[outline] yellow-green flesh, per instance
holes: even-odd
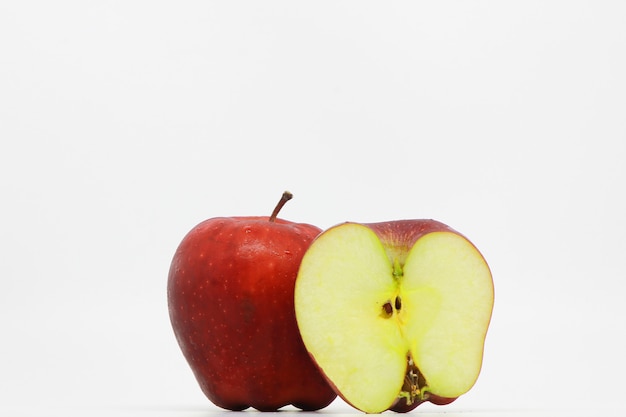
[[[490,272],[480,253],[465,238],[450,232],[436,232],[425,235],[410,249],[403,267],[403,277],[393,277],[393,264],[376,234],[364,225],[348,223],[328,230],[315,241],[304,257],[296,283],[295,300],[296,315],[303,340],[309,352],[343,397],[356,408],[370,413],[384,411],[392,405],[401,390],[407,367],[407,355],[411,355],[424,377],[431,392],[442,397],[456,397],[468,391],[474,383],[480,370],[484,340],[493,304],[493,290]],[[393,303],[397,296],[401,297],[402,307],[390,316],[384,314],[384,303]]]

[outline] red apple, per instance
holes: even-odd
[[[489,267],[478,249],[464,236],[442,223],[432,220],[405,220],[371,224],[344,223],[331,228],[319,235],[307,251],[301,263],[294,295],[297,322],[305,345],[313,358],[338,394],[357,409],[370,413],[378,413],[389,409],[402,412],[409,411],[425,401],[441,405],[449,403],[469,390],[475,384],[481,368],[484,343],[491,316],[494,299],[493,281]]]
[[[168,278],[168,306],[173,329],[181,349],[205,395],[217,406],[232,410],[241,410],[251,407],[264,411],[273,411],[290,404],[304,410],[315,410],[327,406],[336,396],[308,355],[298,331],[294,308],[294,285],[301,259],[312,241],[322,231],[315,226],[290,222],[276,218],[278,212],[292,194],[285,192],[271,217],[247,217],[213,218],[200,223],[185,236],[173,257]]]

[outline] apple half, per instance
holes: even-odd
[[[347,222],[330,228],[317,237],[304,256],[297,277],[294,296],[296,317],[301,335],[308,352],[339,395],[352,406],[367,413],[378,413],[389,409],[402,412],[411,410],[424,401],[447,404],[468,391],[475,384],[481,368],[484,344],[494,302],[494,291],[491,273],[486,261],[474,245],[462,235],[444,224],[433,220],[403,220],[381,223],[363,224]]]

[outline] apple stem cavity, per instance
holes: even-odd
[[[278,214],[287,201],[291,200],[293,198],[293,194],[288,191],[286,191],[282,194],[281,198],[274,209],[269,219],[270,222],[274,222],[276,219]]]

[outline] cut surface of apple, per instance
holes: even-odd
[[[474,385],[481,368],[484,342],[493,306],[493,284],[490,270],[480,252],[463,236],[441,223],[430,220],[409,220],[374,224],[345,223],[329,229],[316,238],[302,260],[295,288],[295,308],[299,329],[307,350],[341,397],[356,408],[369,413],[383,412],[401,400],[410,405],[428,400],[429,395],[445,398],[455,398],[465,393]]]

